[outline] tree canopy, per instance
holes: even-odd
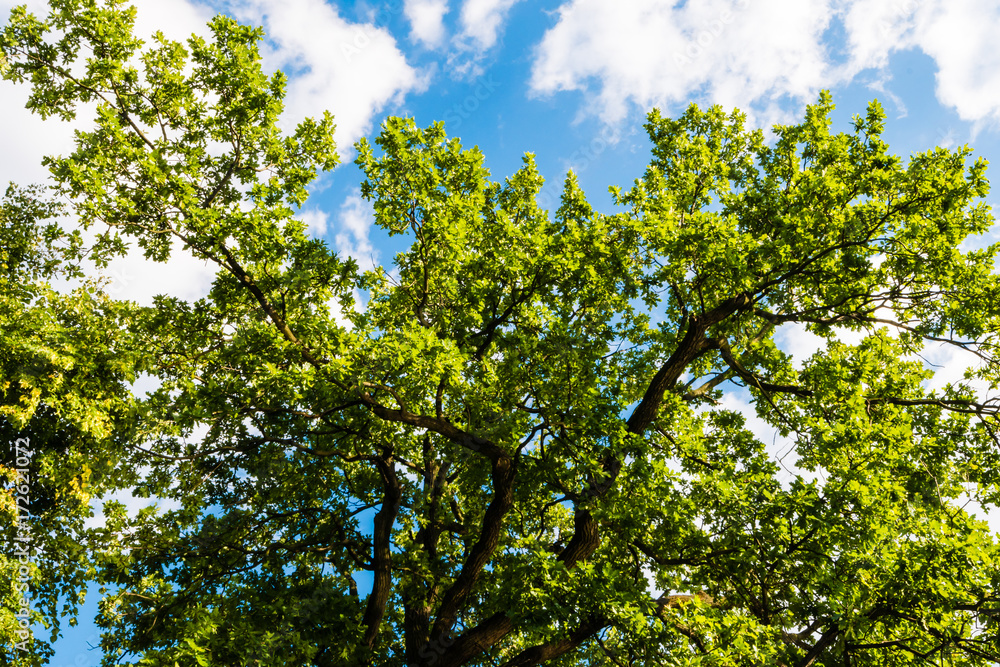
[[[989,509],[1000,503],[999,286],[996,246],[971,251],[962,244],[992,228],[985,163],[965,147],[896,157],[881,138],[885,115],[874,101],[846,133],[832,131],[832,100],[824,93],[799,124],[775,127],[770,141],[738,112],[692,106],[675,120],[652,111],[645,126],[653,148],[649,167],[629,188],[612,187],[615,212],[595,211],[570,172],[555,212],[538,207],[542,179],[531,155],[503,182],[493,181],[479,150],[447,136],[442,123],[421,129],[409,118],[387,118],[374,142],[359,141],[356,157],[377,225],[409,245],[390,265],[366,271],[309,235],[296,215],[317,175],[337,165],[331,115],[280,131],[284,75],[263,73],[257,48],[263,33],[221,15],[210,23],[212,38],[139,40],[133,33],[134,10],[121,0],[50,0],[50,17],[15,8],[0,36],[5,79],[31,87],[30,108],[44,117],[96,110],[69,155],[47,157],[51,189],[11,190],[2,210],[4,243],[0,290],[3,434],[37,442],[38,566],[33,584],[51,624],[60,601],[94,579],[105,586],[99,619],[106,664],[177,665],[827,665],[992,664],[1000,661],[998,541],[967,501]],[[69,293],[48,284],[58,273],[85,280],[87,259],[99,268],[133,244],[153,263],[183,251],[218,267],[209,295],[193,301],[159,296],[151,307],[113,300],[92,281]],[[931,391],[921,353],[930,345],[953,345],[973,359],[963,381]],[[106,502],[104,526],[84,528],[91,500],[117,489],[171,503],[130,517],[121,503]],[[796,466],[787,473],[733,403],[740,397],[795,450]],[[822,337],[821,349],[800,364],[777,344],[791,326]],[[161,384],[147,396],[132,396],[128,385],[144,372]],[[40,664],[34,657],[5,648],[11,664]],[[62,230],[59,211],[89,234]],[[15,623],[0,615],[0,632],[11,639]]]

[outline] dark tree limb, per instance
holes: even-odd
[[[493,497],[486,510],[479,538],[471,550],[462,568],[451,587],[443,595],[432,630],[432,639],[449,635],[457,618],[459,610],[463,607],[477,579],[490,560],[499,542],[503,527],[503,518],[513,504],[513,489],[516,470],[513,460],[505,456],[494,461],[492,469]]]
[[[529,667],[541,664],[546,661],[555,659],[576,648],[588,639],[592,637],[609,624],[608,618],[600,616],[595,616],[588,619],[566,637],[526,649],[510,660],[504,663],[501,667]]]
[[[401,489],[391,457],[378,458],[376,464],[383,481],[384,491],[382,506],[374,518],[373,540],[374,546],[372,559],[374,576],[373,587],[368,599],[362,622],[364,629],[364,643],[370,651],[374,649],[378,633],[392,587],[391,568],[392,564],[391,549],[391,531],[400,507]]]

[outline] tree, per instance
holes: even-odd
[[[106,506],[107,526],[91,532],[94,568],[109,588],[101,606],[106,664],[650,665],[671,664],[898,665],[934,661],[971,665],[1000,662],[997,543],[963,505],[970,497],[990,509],[998,504],[998,344],[1000,296],[995,247],[963,252],[962,241],[991,229],[984,164],[963,147],[895,158],[880,137],[885,116],[874,102],[848,133],[831,132],[831,97],[824,93],[799,125],[776,127],[774,142],[746,129],[744,115],[693,106],[675,120],[651,112],[646,127],[654,149],[649,167],[630,189],[612,188],[618,212],[595,212],[570,173],[554,215],[536,205],[542,181],[531,157],[503,183],[491,181],[478,149],[465,149],[438,124],[421,130],[409,119],[387,118],[375,143],[359,142],[357,160],[378,226],[411,242],[391,268],[365,272],[308,236],[294,214],[315,175],[336,165],[331,118],[304,121],[291,136],[277,130],[284,78],[263,75],[256,46],[263,34],[221,16],[212,21],[213,39],[143,44],[131,34],[133,10],[118,0],[54,0],[46,23],[17,8],[0,38],[10,80],[32,83],[31,109],[70,118],[81,104],[97,103],[94,129],[79,133],[74,154],[48,159],[54,189],[83,225],[103,225],[93,256],[105,259],[135,241],[151,261],[164,261],[178,247],[219,267],[209,296],[191,303],[161,296],[149,309],[119,303],[138,370],[159,377],[162,387],[133,406],[136,428],[110,446],[122,468],[149,472],[117,479],[119,487],[173,502],[176,509],[128,517],[121,506]],[[920,354],[930,343],[957,347],[976,358],[964,381],[930,392]],[[757,415],[791,442],[798,459],[790,481],[741,413],[724,407],[732,396],[749,396]],[[824,347],[798,368],[776,342],[777,333],[795,324],[825,339]]]
[[[101,542],[85,542],[84,525],[92,495],[118,489],[130,476],[120,465],[119,442],[129,437],[131,406],[127,383],[135,379],[121,315],[129,308],[106,297],[95,282],[88,279],[76,289],[56,291],[50,281],[81,278],[82,238],[78,233],[65,233],[54,220],[60,210],[37,188],[19,189],[11,186],[0,204],[0,225],[3,241],[0,251],[0,455],[0,477],[5,483],[0,505],[4,549],[0,559],[3,583],[0,630],[5,665],[36,665],[51,653],[46,643],[31,647],[27,624],[41,623],[50,630],[52,640],[59,634],[61,616],[75,614],[87,581],[93,571],[85,549],[103,549]]]

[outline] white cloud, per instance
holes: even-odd
[[[194,258],[189,251],[184,250],[181,242],[174,240],[171,246],[171,253],[167,262],[157,262],[146,259],[141,249],[132,244],[126,255],[114,258],[104,269],[99,269],[89,260],[84,261],[83,267],[87,276],[100,280],[100,286],[106,294],[118,300],[133,301],[143,306],[152,306],[154,296],[164,295],[190,301],[205,297],[210,290],[218,268],[215,264]],[[59,278],[52,281],[53,289],[66,293],[81,286],[80,281]],[[91,229],[83,232],[84,243],[88,245],[93,243],[96,236],[95,230]]]
[[[134,381],[130,386],[130,390],[135,397],[143,398],[157,390],[162,385],[162,381],[158,378],[152,375],[145,373],[139,373]]]
[[[940,101],[955,108],[960,117],[969,121],[1000,121],[1000,52],[997,48],[997,36],[1000,32],[1000,7],[994,2],[980,2],[973,0],[939,0],[919,9],[914,30],[916,43],[923,51],[935,59],[938,67],[936,94]]]
[[[185,300],[195,300],[208,294],[218,267],[206,261],[196,259],[188,251],[184,251],[180,242],[174,241],[170,258],[166,263],[147,260],[139,249],[133,248],[127,256],[116,259],[101,273],[107,277],[109,282],[105,289],[113,298],[134,301],[142,305],[152,305],[153,297],[161,294]]]
[[[963,0],[751,0],[708,0],[698,3],[676,3],[669,0],[641,0],[613,6],[600,0],[568,0],[559,8],[557,24],[547,31],[537,49],[530,85],[534,94],[544,95],[562,91],[581,91],[588,98],[584,108],[610,122],[621,121],[633,108],[645,111],[654,106],[669,107],[695,102],[741,108],[762,124],[795,118],[803,104],[815,101],[819,90],[850,81],[863,71],[876,69],[884,96],[895,97],[885,75],[892,53],[917,47],[937,63],[937,98],[967,121],[1000,121],[1000,52],[994,46],[1000,30],[1000,4]],[[842,27],[844,38],[835,35]]]
[[[268,47],[264,50],[266,69],[283,69],[290,76],[284,118],[291,127],[305,117],[318,117],[327,109],[334,114],[337,126],[337,142],[342,154],[371,128],[374,117],[390,104],[398,103],[407,92],[422,90],[426,85],[425,77],[409,65],[389,31],[370,24],[353,24],[341,17],[334,6],[322,0],[241,0],[229,6],[239,20],[265,26]]]
[[[446,66],[452,77],[458,79],[472,79],[482,75],[484,71],[481,64],[486,55],[496,44],[507,20],[509,10],[521,0],[465,0],[460,12],[460,30],[451,43]]]
[[[890,51],[908,47],[912,42],[912,34],[917,3],[913,2],[892,0],[856,0],[850,3],[843,14],[843,20],[850,57],[848,67],[849,71],[854,72],[869,68],[881,69],[888,66]]]
[[[168,1],[148,2],[134,1],[137,11],[135,29],[136,34],[149,44],[153,34],[159,30],[168,39],[184,43],[193,34],[206,38],[210,37],[211,33],[206,23],[218,13],[205,4],[186,0],[170,0]]]
[[[411,25],[411,39],[418,41],[431,48],[439,46],[445,38],[445,27],[442,19],[448,11],[448,0],[404,0],[404,12]]]
[[[653,106],[667,106],[696,101],[748,108],[752,104],[771,121],[781,116],[775,101],[785,97],[811,102],[829,79],[830,68],[820,41],[831,20],[832,8],[827,0],[810,0],[794,3],[777,0],[738,1],[714,0],[680,5],[660,0],[638,0],[629,4],[610,5],[600,0],[570,0],[559,9],[558,23],[546,33],[538,48],[529,86],[537,94],[549,94],[562,90],[583,91],[594,103],[594,109],[608,123],[623,119],[633,105],[645,110]]]
[[[848,74],[852,75],[864,68],[885,68],[893,51],[916,48],[934,59],[938,68],[936,94],[942,104],[953,107],[962,119],[970,121],[1000,120],[1000,54],[995,47],[997,35],[1000,31],[1000,5],[969,0],[927,0],[920,2],[913,0],[860,0],[851,3],[844,20],[851,54]]]
[[[84,520],[84,527],[89,529],[94,528],[103,528],[106,524],[106,516],[104,512],[105,503],[113,501],[123,504],[130,520],[135,520],[141,510],[156,504],[160,514],[181,509],[183,504],[179,501],[159,497],[149,498],[136,496],[131,489],[123,489],[114,491],[102,499],[92,498],[90,503],[94,515]]]
[[[826,347],[826,339],[807,330],[803,323],[788,323],[783,325],[775,331],[774,339],[779,348],[791,356],[792,365],[797,371],[801,371],[806,361],[817,352]]]
[[[300,212],[298,216],[306,225],[308,233],[317,238],[322,238],[326,233],[328,226],[328,215],[323,211],[316,209],[308,209]]]
[[[927,391],[942,392],[947,385],[957,386],[965,386],[975,391],[980,400],[987,400],[990,395],[988,383],[979,378],[965,379],[966,370],[979,371],[984,367],[984,361],[973,353],[957,346],[941,342],[929,342],[916,359],[923,362],[924,366],[934,372],[934,376],[923,383]]]
[[[460,18],[464,37],[472,41],[478,50],[484,51],[490,48],[495,44],[509,9],[520,0],[466,0],[462,7]]]
[[[327,301],[327,307],[331,316],[336,324],[349,330],[353,329],[353,323],[344,312],[337,298]],[[353,294],[355,302],[352,310],[357,313],[361,313],[365,310],[361,295],[359,291],[355,290]]]
[[[4,128],[3,137],[3,149],[0,153],[0,190],[5,190],[7,183],[13,181],[21,185],[46,182],[50,173],[41,164],[42,156],[66,154],[73,150],[73,135],[75,124],[60,121],[54,117],[44,121],[40,117],[30,114],[24,107],[30,92],[26,85],[16,86],[8,82],[0,82],[0,127]]]

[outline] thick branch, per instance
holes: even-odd
[[[288,341],[301,349],[304,358],[314,367],[320,367],[323,363],[314,357],[304,343],[294,334],[285,320],[277,311],[255,282],[243,268],[229,249],[222,243],[220,248],[225,257],[225,264],[231,272],[255,298],[275,326]]]
[[[627,422],[629,433],[642,434],[657,415],[665,393],[676,384],[688,366],[702,354],[712,347],[711,341],[704,336],[708,328],[722,321],[739,310],[745,310],[752,305],[751,299],[744,293],[725,301],[712,310],[700,316],[691,316],[688,321],[688,328],[681,342],[667,361],[658,371],[650,383],[640,403],[635,409]]]
[[[677,349],[655,375],[644,396],[627,423],[630,432],[641,434],[655,418],[664,395],[679,379],[688,365],[712,347],[711,341],[704,335],[709,327],[722,321],[735,312],[749,308],[753,304],[747,295],[741,294],[726,301],[707,313],[689,318],[687,332]],[[443,665],[460,665],[499,641],[514,628],[506,614],[498,613],[458,639],[445,656]],[[559,557],[570,568],[591,556],[600,543],[599,526],[586,508],[578,506],[575,511],[573,536]],[[605,462],[606,478],[590,490],[590,497],[600,497],[611,487],[621,467],[620,459],[614,458]],[[529,662],[510,664],[535,664],[539,661],[548,659],[546,651],[558,649],[534,647],[541,652],[523,658]],[[440,621],[435,624],[434,642],[448,635]],[[552,656],[559,655],[573,646],[568,647]]]
[[[755,375],[744,368],[734,356],[728,343],[725,339],[716,339],[711,342],[719,351],[723,359],[736,374],[748,384],[764,391],[782,393],[792,393],[802,397],[811,397],[815,392],[798,386],[773,384],[761,380]]]
[[[442,637],[450,634],[459,610],[465,603],[478,577],[489,562],[499,542],[503,526],[503,518],[513,504],[513,490],[516,468],[513,461],[506,455],[495,460],[492,467],[493,498],[488,506],[484,515],[482,529],[478,540],[471,550],[456,580],[443,596],[432,631],[432,637]]]
[[[600,544],[600,538],[599,527],[589,511],[583,508],[577,507],[574,516],[574,533],[566,547],[560,554],[558,560],[563,561],[568,569],[573,568],[577,563],[590,557]]]
[[[578,646],[608,625],[608,619],[600,616],[593,616],[577,628],[567,637],[531,647],[523,651],[513,658],[502,665],[502,667],[530,667],[559,657]]]
[[[687,331],[682,342],[653,378],[644,396],[627,423],[630,432],[641,434],[655,418],[665,393],[674,386],[689,364],[713,346],[705,334],[708,328],[722,321],[735,312],[749,308],[753,304],[747,295],[741,294],[726,301],[707,313],[689,318]],[[445,655],[441,665],[457,667],[496,643],[514,629],[509,618],[501,612],[491,617],[457,639]],[[574,518],[574,534],[560,558],[569,568],[589,558],[600,543],[599,526],[587,509],[577,506]],[[531,649],[515,659],[527,662],[511,662],[510,665],[533,664],[557,656],[577,645],[606,624],[602,623],[573,643],[576,633],[570,639]],[[611,487],[621,467],[621,462],[615,458],[605,462],[606,479],[600,484],[595,484],[589,495],[594,498],[602,495]],[[431,643],[435,645],[445,638],[450,627],[442,626],[440,614]],[[589,631],[590,625],[584,624],[577,632]]]
[[[446,419],[442,419],[411,413],[403,409],[390,409],[380,404],[367,392],[361,392],[361,398],[363,403],[370,408],[375,415],[387,421],[423,428],[443,436],[455,443],[471,451],[481,453],[493,461],[510,457],[505,451],[489,440],[457,428]]]
[[[798,667],[811,667],[822,654],[825,649],[831,645],[839,634],[839,629],[835,626],[830,628],[822,634],[819,640],[806,655],[800,663]]]
[[[384,486],[384,495],[381,509],[374,518],[373,538],[374,546],[372,563],[374,574],[373,587],[368,599],[362,623],[365,629],[364,641],[369,650],[373,650],[392,586],[391,573],[391,531],[400,507],[401,490],[393,464],[391,459],[377,459],[377,464]]]

